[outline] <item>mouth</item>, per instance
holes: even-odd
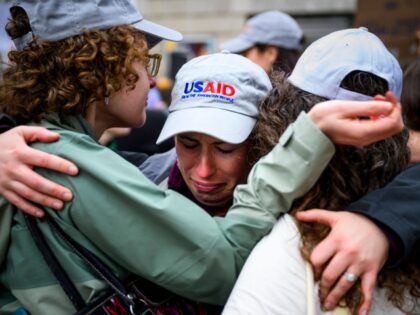
[[[193,181],[195,187],[198,192],[203,193],[211,193],[216,191],[220,189],[223,185],[223,184],[214,183],[210,183],[198,181]]]

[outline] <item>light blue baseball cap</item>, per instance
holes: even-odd
[[[191,132],[203,133],[226,142],[236,144],[241,143],[247,139],[254,127],[259,113],[258,103],[267,96],[272,87],[270,80],[266,72],[259,66],[243,56],[226,52],[222,52],[194,58],[183,66],[177,73],[172,93],[172,98],[168,117],[158,138],[157,143],[160,143],[169,138],[180,133]]]
[[[288,14],[278,11],[267,11],[254,16],[248,20],[239,36],[221,45],[221,49],[229,51],[233,53],[240,53],[252,47],[256,44],[263,44],[286,48],[289,49],[300,49],[302,45],[300,45],[303,33],[300,27],[294,19]]]
[[[366,95],[351,91],[341,87],[342,80],[350,73],[354,71],[361,71],[371,73],[387,81],[389,90],[393,92],[398,99],[401,95],[403,72],[397,60],[390,52],[379,38],[375,35],[369,32],[367,28],[361,27],[337,31],[323,37],[314,42],[303,52],[289,78],[288,81],[295,86],[310,93],[330,99],[355,100],[371,100],[371,96]]]
[[[178,41],[182,40],[182,34],[174,30],[146,20],[137,9],[132,0],[67,0],[63,1],[59,0],[45,0],[41,1],[33,0],[20,0],[13,3],[10,10],[12,15],[14,14],[14,8],[19,7],[23,8],[28,16],[32,32],[14,40],[16,48],[21,50],[36,36],[43,40],[50,41],[55,41],[81,34],[85,30],[91,30],[108,29],[115,26],[122,25],[131,25],[145,33],[150,49],[163,39],[174,41]]]

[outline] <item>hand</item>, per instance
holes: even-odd
[[[36,141],[47,142],[57,141],[60,135],[39,127],[27,127],[23,126],[14,128],[0,135],[0,180],[0,194],[10,202],[27,213],[38,217],[42,217],[44,213],[40,208],[30,203],[31,201],[41,205],[57,209],[63,208],[63,201],[67,201],[72,199],[72,194],[70,190],[64,187],[54,183],[42,177],[32,170],[33,167],[40,167],[49,169],[71,175],[77,175],[78,169],[74,164],[56,156],[52,155],[30,148],[25,142],[31,143]]]
[[[339,144],[358,146],[364,146],[386,138],[401,131],[404,127],[401,115],[401,107],[398,101],[395,97],[392,92],[387,92],[385,97],[381,96],[377,96],[371,101],[347,101],[335,100],[323,102],[316,105],[309,111],[308,115],[313,121],[334,143]]]
[[[319,244],[315,248],[312,253],[310,258],[311,262],[315,268],[321,268],[325,266],[320,281],[320,299],[326,309],[332,310],[339,301],[352,286],[354,284],[346,280],[342,275],[347,271],[357,275],[361,280],[361,284],[364,300],[359,309],[359,314],[367,314],[372,301],[372,296],[376,283],[377,274],[383,266],[388,256],[389,245],[386,237],[376,225],[364,216],[358,214],[342,211],[331,211],[315,209],[313,210],[298,212],[296,216],[299,220],[307,222],[316,222],[331,227],[331,231],[327,237]]]
[[[126,136],[127,135],[131,132],[131,128],[119,127],[116,127],[112,128],[106,129],[99,139],[99,143],[101,143],[103,145],[107,145],[114,139],[118,137]]]

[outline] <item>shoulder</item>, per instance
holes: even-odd
[[[303,314],[306,310],[306,303],[302,303],[306,298],[306,278],[305,265],[299,251],[300,236],[292,217],[286,214],[278,221],[271,232],[258,243],[248,258],[229,299],[226,306],[224,314],[247,314]]]
[[[88,135],[79,132],[63,129],[49,129],[52,131],[61,135],[58,141],[46,143],[38,142],[31,144],[31,146],[40,150],[48,152],[57,153],[57,151],[69,149],[71,147],[75,146],[79,146],[83,147],[87,149],[100,149],[105,148],[94,139]]]
[[[154,183],[158,184],[165,180],[169,175],[170,171],[174,164],[176,160],[176,152],[175,148],[174,148],[166,152],[154,155],[150,157],[139,166],[140,171],[148,178]]]

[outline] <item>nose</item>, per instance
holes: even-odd
[[[149,81],[149,85],[150,89],[154,88],[156,85],[156,78],[152,76],[149,75],[148,77]]]
[[[206,154],[204,154],[199,158],[198,163],[196,168],[197,172],[197,175],[201,178],[205,179],[210,177],[215,173],[216,169],[215,164],[213,159],[210,155]]]

